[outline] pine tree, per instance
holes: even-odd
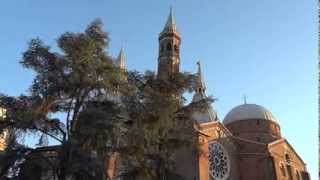
[[[176,151],[181,147],[194,145],[194,123],[190,116],[193,110],[206,107],[211,99],[198,103],[185,104],[186,100],[183,96],[186,91],[191,91],[194,83],[194,75],[186,73],[177,73],[167,80],[157,79],[155,74],[151,72],[141,74],[135,71],[127,72],[116,66],[112,58],[108,53],[109,38],[107,33],[102,30],[102,24],[101,20],[94,20],[84,32],[78,33],[67,32],[61,35],[57,41],[59,52],[54,52],[39,39],[31,39],[21,61],[23,67],[34,71],[35,77],[27,94],[16,97],[0,95],[0,107],[6,108],[6,116],[0,120],[0,132],[8,128],[17,136],[31,133],[39,134],[38,145],[45,145],[48,137],[57,141],[59,145],[54,148],[57,160],[53,163],[45,157],[38,153],[39,149],[26,148],[19,146],[9,146],[7,151],[8,165],[2,165],[2,171],[0,175],[4,177],[10,165],[20,152],[28,152],[22,157],[27,162],[21,165],[21,176],[25,179],[38,179],[40,174],[31,173],[36,169],[41,172],[51,169],[53,174],[60,180],[64,180],[68,178],[79,180],[84,179],[106,179],[105,166],[105,159],[109,155],[117,151],[128,169],[131,177],[135,175],[143,179],[163,179],[168,177],[174,163],[173,158]],[[64,114],[58,118],[54,118],[57,113]],[[43,147],[43,150],[51,147]]]

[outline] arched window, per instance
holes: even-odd
[[[172,47],[170,43],[168,43],[167,46],[167,51],[171,51],[172,49]]]
[[[164,46],[162,45],[161,44],[160,52],[163,52],[164,50]]]

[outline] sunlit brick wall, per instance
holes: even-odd
[[[1,133],[0,134],[0,151],[3,151],[5,149],[6,145],[6,140],[8,135],[8,131],[6,130]],[[1,118],[5,117],[6,110],[0,107],[0,118],[1,116],[0,121],[1,119]]]

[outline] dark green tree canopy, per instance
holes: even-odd
[[[60,180],[64,180],[68,177],[74,179],[98,179],[105,178],[105,159],[111,154],[116,152],[120,154],[121,161],[128,169],[128,173],[133,172],[146,179],[158,179],[171,176],[169,172],[172,168],[174,154],[180,147],[194,145],[194,128],[195,124],[191,115],[194,110],[206,108],[211,101],[210,98],[196,103],[186,104],[186,100],[183,96],[185,92],[191,92],[196,82],[195,75],[187,73],[177,73],[167,80],[157,79],[154,73],[148,71],[144,74],[134,71],[126,71],[116,66],[112,57],[108,55],[109,41],[108,34],[102,30],[102,24],[101,20],[94,20],[83,32],[77,33],[68,32],[61,35],[57,41],[59,52],[54,52],[38,38],[31,40],[27,49],[23,54],[21,62],[23,67],[34,71],[35,76],[28,93],[17,97],[0,94],[0,107],[7,109],[6,117],[1,117],[0,124],[0,132],[9,129],[15,138],[30,133],[38,134],[38,144],[43,145],[47,137],[54,139],[59,143],[56,153],[55,163],[45,165],[43,170],[54,169],[55,176]],[[47,156],[36,149],[29,149],[33,152],[28,161],[30,169],[42,166],[38,163],[46,163]],[[14,145],[6,151],[12,156],[16,150]],[[27,172],[27,168],[24,166],[23,172]],[[44,160],[33,161],[40,158]],[[24,173],[26,178],[29,173]],[[58,112],[61,116],[55,116]]]

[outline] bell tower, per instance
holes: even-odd
[[[181,39],[179,33],[177,32],[176,23],[174,18],[173,16],[172,9],[171,7],[170,12],[170,13],[164,28],[160,34],[158,39],[159,41],[159,46],[158,67],[158,78],[164,80],[168,79],[171,75],[177,72],[179,72],[180,56],[180,47]]]

